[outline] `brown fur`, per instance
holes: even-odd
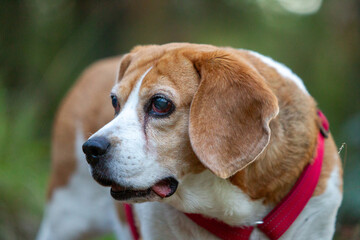
[[[278,109],[277,100],[265,83],[261,76],[242,59],[234,56],[225,51],[219,50],[218,51],[198,54],[190,53],[188,55],[194,63],[200,74],[200,84],[191,104],[189,133],[193,149],[197,154],[201,162],[217,175],[223,178],[228,178],[255,160],[268,144],[270,136],[269,122],[277,115]]]

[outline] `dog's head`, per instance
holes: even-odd
[[[93,176],[100,184],[112,187],[111,194],[115,199],[136,202],[164,199],[171,196],[185,177],[190,174],[194,175],[209,170],[222,179],[228,178],[255,160],[268,145],[270,137],[269,123],[278,113],[277,99],[269,88],[260,74],[244,60],[226,50],[206,45],[176,44],[169,45],[138,47],[122,58],[116,83],[111,92],[112,104],[115,110],[115,118],[88,139],[83,146]]]

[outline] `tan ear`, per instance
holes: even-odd
[[[269,143],[270,133],[269,123],[278,113],[278,100],[269,88],[260,74],[243,60],[222,50],[212,52],[185,54],[193,63],[200,76],[200,83],[191,105],[190,111],[189,134],[191,143],[195,153],[203,164],[218,176],[225,179],[233,175],[256,159]]]
[[[131,62],[132,58],[132,54],[129,53],[129,54],[124,55],[121,60],[118,74],[117,79],[117,81],[121,80],[123,77],[125,73]]]

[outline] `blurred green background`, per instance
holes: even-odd
[[[345,141],[348,147],[342,151],[343,160],[346,149],[344,199],[338,218],[336,239],[360,239],[360,45],[360,4],[358,0],[179,0],[166,1],[131,0],[84,1],[58,0],[0,0],[0,197],[0,239],[33,239],[39,226],[45,204],[45,190],[49,175],[51,126],[57,106],[83,69],[95,60],[127,52],[134,46],[140,44],[158,44],[179,41],[210,44],[240,48],[252,49],[286,64],[304,80],[306,86],[330,121],[332,132],[339,147]]]

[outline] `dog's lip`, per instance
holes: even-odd
[[[176,191],[178,185],[178,181],[175,178],[171,177],[167,177],[157,182],[152,186],[146,189],[137,189],[129,188],[115,184],[116,183],[111,184],[111,188],[110,192],[112,197],[117,200],[124,201],[134,198],[143,198],[147,197],[152,193],[154,193],[161,198],[166,198],[172,196]]]
[[[111,190],[114,192],[118,192],[123,191],[127,190],[125,189],[127,188],[114,184],[112,185],[111,186]]]
[[[145,198],[149,195],[151,194],[151,189],[139,190],[135,190],[123,188],[123,190],[118,191],[119,187],[118,185],[116,188],[118,190],[114,190],[114,189],[115,188],[111,187],[110,193],[113,198],[120,201],[124,201],[135,198]]]

